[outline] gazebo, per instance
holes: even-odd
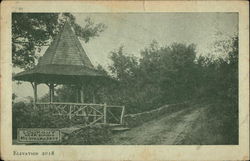
[[[60,33],[56,36],[54,40],[48,48],[43,56],[38,60],[38,64],[32,69],[19,73],[13,76],[13,80],[23,81],[27,81],[31,83],[33,88],[34,94],[34,108],[47,108],[52,110],[54,115],[61,115],[68,116],[70,120],[73,117],[84,117],[88,124],[101,123],[108,124],[110,120],[115,120],[115,124],[123,124],[123,119],[125,108],[124,106],[115,106],[107,105],[106,103],[98,104],[95,101],[95,89],[92,90],[93,102],[91,103],[84,103],[84,88],[89,85],[97,83],[101,84],[106,81],[112,81],[112,79],[102,74],[95,69],[89,58],[83,48],[79,40],[72,29],[69,23],[66,22]],[[76,102],[68,102],[64,103],[60,102],[54,102],[54,89],[57,85],[61,85],[63,84],[74,85],[76,88]],[[37,85],[41,84],[43,83],[49,86],[49,102],[45,103],[43,102],[38,102],[37,97]],[[111,108],[118,108],[122,110],[117,117],[117,112],[113,113]]]

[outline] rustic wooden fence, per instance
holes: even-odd
[[[52,115],[59,116],[66,116],[70,120],[75,117],[80,117],[84,118],[85,122],[88,124],[102,123],[105,124],[123,124],[124,122],[125,106],[110,105],[104,104],[97,104],[77,103],[66,103],[56,102],[53,102],[49,103],[37,103],[35,104],[36,108],[43,110],[48,110]]]
[[[173,104],[165,105],[156,109],[148,111],[147,111],[140,113],[132,114],[128,114],[124,116],[124,120],[125,124],[129,127],[133,127],[138,126],[146,122],[154,119],[163,115],[167,113],[172,113],[178,111],[182,109],[190,107],[188,102],[184,102],[184,103]]]

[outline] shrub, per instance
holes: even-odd
[[[104,144],[109,140],[111,135],[111,131],[108,126],[102,125],[96,125],[94,126],[88,126],[73,133],[68,136],[68,139],[63,141],[62,144],[75,145],[99,145]]]

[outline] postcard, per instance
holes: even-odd
[[[1,5],[1,159],[6,160],[249,160],[249,3],[244,1],[85,1],[3,1]]]

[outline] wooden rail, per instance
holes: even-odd
[[[70,120],[75,117],[83,117],[85,122],[85,123],[90,124],[100,123],[107,124],[123,124],[123,119],[125,111],[125,106],[121,106],[102,104],[81,103],[68,103],[54,102],[48,103],[38,102],[35,104],[36,108],[43,110],[49,110],[49,111],[52,115],[61,116],[67,116]]]

